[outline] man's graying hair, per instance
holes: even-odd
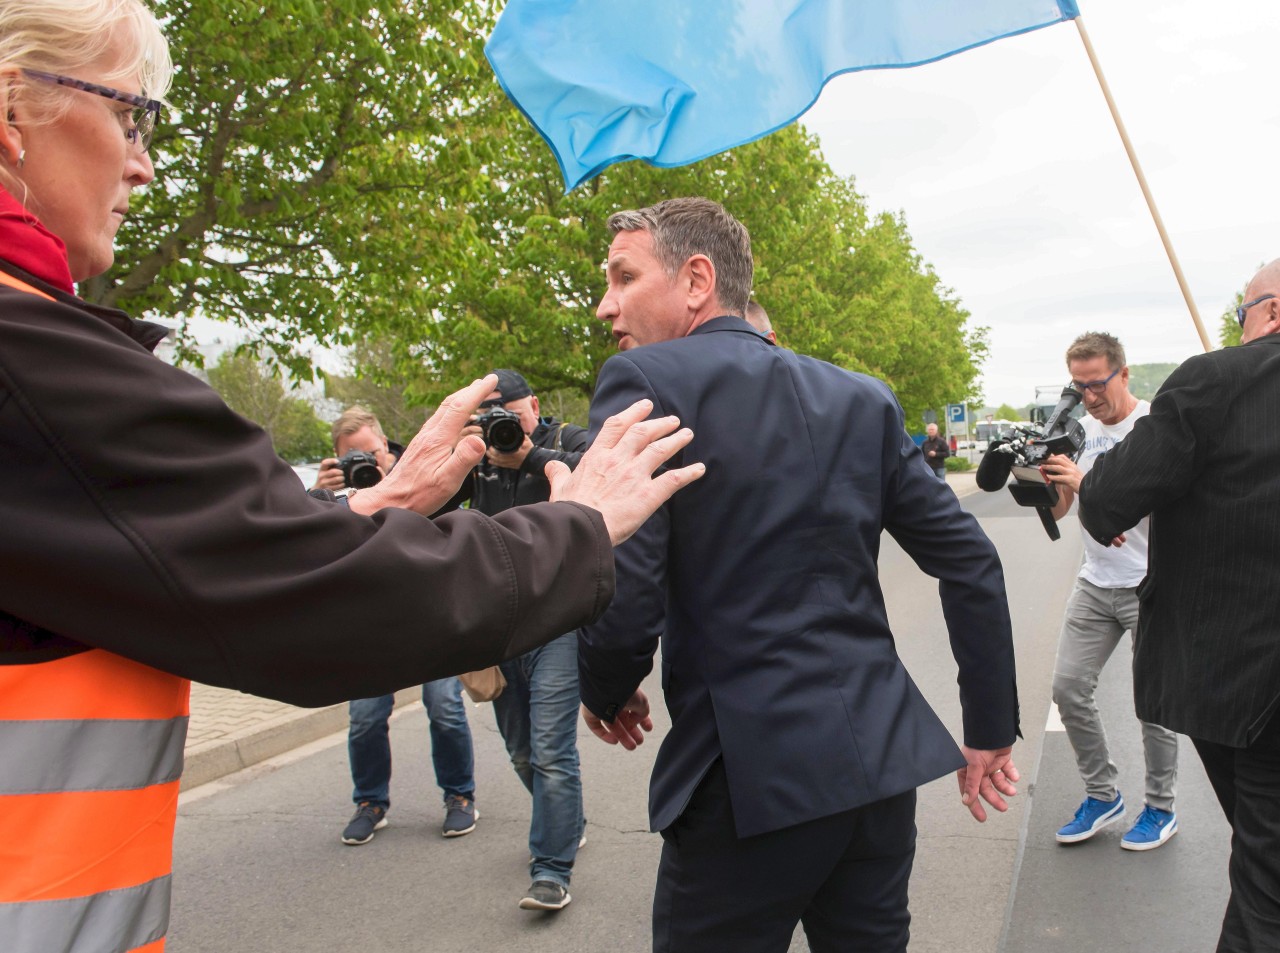
[[[1126,365],[1126,355],[1123,347],[1117,338],[1105,332],[1089,332],[1079,336],[1070,346],[1065,354],[1068,364],[1074,360],[1085,360],[1100,356],[1105,357],[1111,370],[1118,370]]]
[[[718,203],[702,198],[677,198],[663,201],[646,208],[616,212],[606,222],[614,234],[623,231],[647,231],[651,235],[655,254],[669,278],[674,278],[683,264],[695,254],[705,255],[715,267],[717,299],[726,313],[742,316],[750,299],[753,276],[753,266],[749,234],[744,226]]]

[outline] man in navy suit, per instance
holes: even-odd
[[[673,724],[657,758],[650,791],[651,826],[665,837],[654,903],[654,949],[662,953],[784,951],[801,921],[813,950],[902,951],[908,940],[907,886],[914,853],[915,787],[957,770],[962,801],[979,821],[986,819],[983,800],[1002,811],[1018,777],[1009,755],[1019,727],[1012,641],[1002,573],[996,550],[946,486],[934,479],[904,427],[903,412],[884,383],[774,346],[743,319],[753,282],[750,240],[745,228],[715,202],[679,199],[612,216],[607,291],[597,315],[610,322],[621,352],[603,366],[590,412],[593,433],[609,413],[642,397],[653,401],[655,417],[675,413],[696,432],[687,453],[706,464],[706,478],[659,510],[616,555],[617,596],[605,615],[580,639],[580,679],[585,721],[598,737],[632,750],[653,726],[641,683],[662,640],[662,684]],[[908,676],[896,652],[876,574],[881,531],[886,529],[939,584],[964,707],[965,748],[959,749]]]

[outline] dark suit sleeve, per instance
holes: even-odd
[[[523,470],[544,477],[546,463],[552,461],[564,462],[571,470],[576,468],[588,446],[588,433],[586,429],[574,424],[556,424],[559,431],[558,441],[560,449],[537,447],[531,449],[522,466]]]
[[[669,515],[666,505],[645,522],[633,536],[614,550],[615,570],[615,595],[611,606],[597,622],[583,628],[579,641],[579,679],[582,703],[596,715],[610,722],[652,669],[653,657],[665,627],[666,574]],[[590,435],[593,439],[607,418],[644,397],[653,400],[654,408],[651,417],[664,416],[659,399],[637,367],[623,357],[617,355],[606,363],[600,373],[590,411]]]
[[[1119,444],[1097,458],[1080,485],[1079,519],[1091,536],[1105,545],[1156,509],[1185,495],[1211,455],[1230,403],[1221,370],[1215,362],[1193,358],[1183,363],[1167,380],[1152,403],[1150,414],[1137,421],[1132,432]]]
[[[937,579],[953,654],[957,665],[966,746],[988,750],[1009,746],[1020,736],[1013,642],[1002,568],[996,549],[971,515],[962,510],[953,491],[936,479],[922,463],[920,452],[897,420],[897,444],[886,447],[885,472],[891,474],[885,491],[884,526],[923,571]]]

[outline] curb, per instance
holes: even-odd
[[[184,753],[185,761],[179,791],[185,791],[216,780],[344,729],[348,723],[348,710],[346,702],[324,708],[316,709],[296,708],[276,717],[258,722],[234,737],[216,739],[191,746]],[[399,708],[420,698],[420,688],[411,687],[397,691],[394,707]]]

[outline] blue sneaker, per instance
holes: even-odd
[[[1108,803],[1088,796],[1074,815],[1073,820],[1061,828],[1056,835],[1056,840],[1060,843],[1074,843],[1089,839],[1101,829],[1119,820],[1123,814],[1124,808],[1122,797],[1117,793],[1116,798]]]
[[[1137,821],[1121,840],[1121,847],[1128,850],[1149,850],[1161,846],[1177,832],[1177,820],[1174,812],[1154,808],[1150,806],[1145,806]]]

